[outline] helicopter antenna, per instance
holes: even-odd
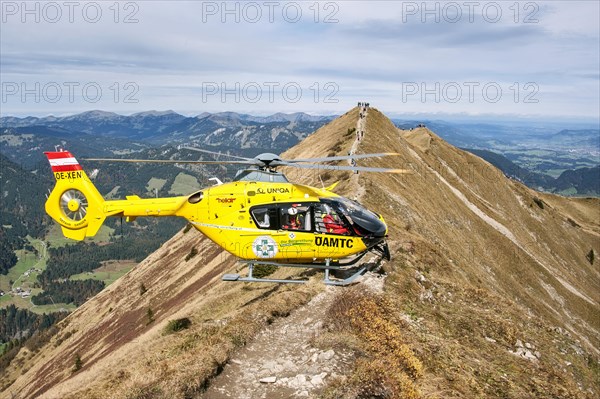
[[[215,177],[207,179],[210,181],[215,181],[215,186],[222,185],[223,183],[219,178]]]
[[[320,173],[318,176],[321,183],[323,189],[325,188],[324,183],[322,179]]]

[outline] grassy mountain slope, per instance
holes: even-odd
[[[390,149],[402,153],[402,158],[408,160],[407,166],[415,170],[415,174],[398,177],[382,175],[377,184],[392,190],[375,190],[381,198],[377,202],[390,204],[394,229],[410,225],[412,233],[416,233],[433,244],[440,244],[440,249],[451,262],[448,269],[454,279],[463,276],[465,281],[516,301],[538,312],[544,319],[565,322],[572,331],[589,344],[590,349],[598,347],[600,323],[598,318],[599,288],[598,269],[585,258],[590,249],[598,250],[600,232],[596,210],[600,202],[592,200],[563,200],[581,209],[582,203],[588,205],[584,212],[589,223],[582,221],[576,227],[569,220],[581,220],[566,209],[554,208],[546,198],[516,182],[505,178],[499,170],[477,157],[451,146],[426,129],[417,129],[410,132],[398,132],[399,138],[391,137],[392,126],[386,126],[387,120],[375,111],[369,120],[369,131],[383,133],[382,142],[396,144]],[[363,148],[366,153],[378,148],[377,141],[370,141]]]
[[[522,168],[502,155],[492,151],[475,149],[464,149],[469,152],[470,152],[487,161],[502,171],[508,176],[512,178],[515,178],[530,187],[539,189],[541,187],[551,189],[555,179],[549,176]]]
[[[389,225],[395,259],[386,268],[390,271],[385,294],[397,306],[399,318],[409,319],[405,339],[424,362],[427,371],[419,384],[427,397],[594,397],[587,389],[598,392],[598,351],[600,334],[599,287],[600,279],[597,263],[591,264],[586,256],[592,250],[597,254],[600,248],[599,199],[570,199],[536,192],[503,176],[502,172],[480,158],[451,146],[427,129],[399,131],[379,112],[371,110],[367,119],[367,137],[359,147],[362,153],[392,151],[400,153],[402,167],[413,169],[412,175],[361,175],[346,181],[336,190],[352,197],[358,196],[363,204],[382,213]],[[323,155],[323,149],[338,145],[335,141],[312,135],[292,150],[293,155],[312,156]],[[536,348],[542,358],[537,360],[523,359],[519,342]],[[397,167],[399,161],[389,158],[360,164]],[[346,151],[349,147],[347,143],[340,146]],[[342,391],[332,397],[343,397]]]
[[[224,283],[220,281],[221,275],[235,267],[235,260],[194,230],[179,233],[129,273],[79,308],[57,327],[58,331],[44,348],[35,352],[23,349],[2,376],[0,388],[6,393],[16,393],[24,397],[72,398],[91,397],[104,398],[107,389],[117,397],[142,397],[146,394],[163,395],[167,392],[182,396],[201,390],[206,380],[224,364],[235,348],[242,345],[274,318],[286,315],[295,307],[308,301],[322,286],[298,287],[260,285],[247,287],[240,284]],[[187,316],[192,322],[191,328],[176,335],[162,336],[168,321]],[[75,374],[71,373],[78,355],[83,367]],[[335,126],[353,123],[349,116],[343,122],[335,122]],[[327,127],[322,127],[325,136],[334,135]],[[185,261],[195,247],[198,254]],[[141,284],[148,289],[141,295]],[[288,271],[277,272],[284,277]]]
[[[570,199],[536,192],[506,178],[500,171],[481,159],[450,145],[428,130],[399,131],[381,112],[369,110],[365,138],[358,146],[358,152],[398,152],[400,156],[360,161],[359,165],[408,168],[414,171],[408,175],[356,174],[310,171],[289,171],[289,179],[319,186],[341,180],[336,192],[359,200],[370,209],[380,212],[388,223],[393,260],[383,265],[388,274],[382,296],[393,327],[367,330],[333,331],[325,345],[353,347],[357,364],[344,384],[331,381],[323,394],[334,398],[357,397],[355,388],[388,387],[398,382],[387,380],[385,367],[371,368],[382,373],[363,373],[365,365],[378,365],[364,349],[374,342],[389,345],[400,341],[425,367],[412,377],[418,393],[405,389],[400,397],[452,398],[529,397],[593,398],[600,392],[598,352],[600,341],[600,278],[597,261],[591,262],[586,255],[600,252],[600,225],[597,199]],[[198,398],[209,377],[225,366],[228,358],[268,323],[303,304],[322,287],[316,283],[301,287],[227,284],[219,281],[221,274],[234,269],[235,260],[192,230],[175,236],[141,264],[62,321],[49,343],[34,353],[24,348],[0,380],[5,393],[27,398],[102,398],[106,397],[125,398]],[[323,127],[283,155],[287,157],[313,157],[349,153],[355,136],[347,130],[356,126],[359,111],[355,108]],[[192,321],[190,328],[172,335],[163,333],[169,320],[186,317]],[[360,314],[360,302],[339,302],[333,306],[349,306],[349,314]],[[78,354],[81,360],[81,370],[72,372]],[[192,247],[199,253],[186,261]]]
[[[25,374],[9,387],[3,387],[6,393],[18,392],[22,397],[78,398],[85,397],[104,398],[107,390],[118,397],[137,397],[143,393],[192,392],[201,388],[204,381],[222,365],[236,346],[242,345],[259,328],[275,315],[284,314],[298,304],[298,299],[288,300],[285,287],[274,291],[271,287],[247,287],[222,283],[220,276],[233,267],[235,261],[193,229],[186,233],[180,232],[137,267],[79,308],[58,326],[59,331],[41,351],[34,353],[25,348],[14,361],[2,381],[4,385],[25,370]],[[191,318],[192,327],[183,333],[175,335],[162,335],[169,320],[184,317]],[[71,373],[78,355],[82,362],[82,368],[75,374]],[[186,261],[192,247],[197,249],[197,255]],[[303,301],[309,298],[309,294],[303,294],[298,297]],[[259,299],[266,292],[272,294],[263,300]]]

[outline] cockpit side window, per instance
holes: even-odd
[[[252,208],[251,213],[255,223],[256,223],[257,227],[265,229],[278,229],[278,225],[277,210],[275,207],[263,206]]]

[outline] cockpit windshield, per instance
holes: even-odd
[[[339,210],[346,216],[363,218],[368,217],[379,219],[377,215],[374,212],[370,211],[359,204],[355,202],[342,197],[339,198],[331,199],[332,202],[337,203],[338,210]]]
[[[323,198],[319,201],[329,207],[330,207],[345,218],[352,227],[354,231],[360,235],[372,235],[381,236],[385,235],[387,229],[385,225],[375,213],[365,208],[356,202],[347,199],[342,197],[337,197],[335,198]]]

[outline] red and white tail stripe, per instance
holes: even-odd
[[[60,151],[58,152],[46,152],[44,153],[47,157],[50,163],[53,172],[77,171],[82,169],[78,162],[72,154],[68,151]]]

